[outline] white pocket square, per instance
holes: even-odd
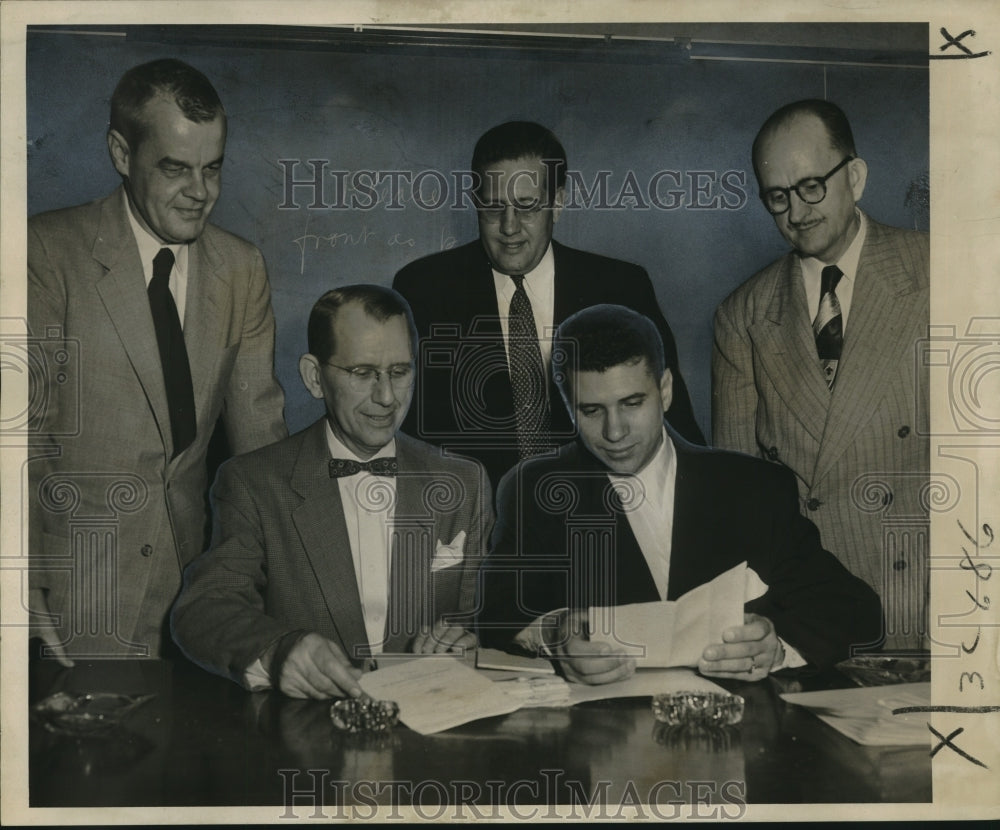
[[[460,531],[452,542],[446,546],[438,539],[436,549],[431,564],[431,571],[434,572],[461,563],[464,557],[464,553],[463,549],[466,538],[466,531]]]

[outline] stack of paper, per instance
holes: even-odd
[[[859,744],[871,746],[906,745],[926,744],[932,736],[926,725],[928,717],[927,712],[919,712],[893,715],[893,710],[907,707],[931,705],[930,683],[909,683],[885,686],[856,688],[800,693],[782,694],[781,698],[787,702],[808,708],[824,721]]]
[[[552,676],[535,676],[533,677],[518,677],[514,679],[496,682],[497,686],[508,696],[518,701],[520,708],[533,707],[555,707],[568,706],[570,702],[570,685],[563,678]]]

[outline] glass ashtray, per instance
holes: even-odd
[[[399,709],[398,704],[392,701],[381,701],[368,698],[347,698],[334,702],[330,708],[331,721],[340,730],[352,733],[371,733],[384,732],[393,728],[398,722]]]
[[[109,693],[78,693],[58,692],[31,706],[32,715],[48,730],[54,733],[79,737],[103,735],[113,730],[134,710],[156,696],[151,694],[135,696]]]
[[[727,693],[692,691],[683,691],[654,695],[652,699],[652,710],[657,721],[671,726],[694,725],[721,726],[735,725],[742,721],[744,709],[744,699],[740,696]]]
[[[876,655],[866,655],[854,657],[836,664],[836,668],[860,686],[879,686],[903,683],[926,682],[931,679],[931,665],[929,653],[915,653],[911,655],[888,656]]]

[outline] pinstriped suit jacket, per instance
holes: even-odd
[[[802,510],[820,529],[823,545],[879,593],[886,611],[887,648],[922,647],[925,643],[928,588],[926,488],[929,476],[929,440],[917,430],[918,407],[927,405],[926,368],[918,365],[917,343],[928,335],[929,303],[929,247],[927,234],[886,227],[869,218],[836,382],[831,393],[826,386],[818,361],[798,256],[791,253],[759,272],[730,295],[716,311],[713,359],[713,439],[716,446],[761,456],[789,467],[797,476]]]
[[[47,590],[49,609],[57,615],[70,653],[109,656],[159,656],[166,628],[166,617],[180,587],[182,568],[205,548],[206,452],[214,426],[221,416],[232,451],[246,452],[286,436],[282,390],[273,373],[274,322],[267,275],[260,252],[249,243],[210,224],[190,247],[184,334],[193,384],[198,436],[174,459],[170,423],[158,348],[139,254],[120,188],[106,198],[85,205],[38,215],[28,223],[28,316],[31,335],[42,340],[55,331],[57,344],[67,343],[69,359],[60,363],[58,348],[46,372],[33,377],[32,399],[38,402],[34,459],[30,464],[32,585]]]
[[[210,671],[226,676],[243,685],[245,672],[275,641],[296,630],[315,631],[335,642],[358,663],[367,653],[368,639],[337,479],[329,477],[324,418],[288,439],[224,463],[212,491],[213,538],[211,547],[187,569],[183,588],[171,616],[173,637],[187,656]],[[439,449],[397,432],[396,447],[398,467],[386,629],[385,652],[402,652],[420,627],[444,615],[472,611],[476,575],[492,525],[492,494],[481,466],[473,460],[443,456]],[[449,545],[462,530],[466,533],[463,562],[434,571],[430,565],[438,542]],[[378,488],[378,478],[366,480]]]

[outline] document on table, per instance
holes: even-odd
[[[636,658],[638,667],[661,668],[697,665],[705,646],[722,641],[722,633],[725,629],[743,624],[744,602],[761,594],[766,588],[754,572],[743,562],[706,583],[694,588],[675,601],[648,602],[609,607],[591,608],[589,614],[590,640],[610,643],[616,651]]]
[[[808,708],[822,720],[859,744],[871,746],[910,745],[927,744],[931,736],[926,726],[927,714],[923,712],[893,714],[893,710],[931,705],[930,682],[870,687],[860,687],[813,692],[781,694],[781,698],[787,702]]]
[[[727,691],[717,684],[687,668],[658,669],[647,668],[637,670],[632,676],[624,680],[612,683],[594,686],[576,683],[570,684],[569,705],[589,701],[617,698],[652,696],[657,694],[688,691],[714,692],[727,695]]]
[[[520,708],[521,702],[516,697],[505,694],[501,687],[460,661],[450,657],[429,655],[403,662],[365,674],[359,680],[362,689],[373,698],[394,701],[400,706],[400,718],[408,727],[421,734],[431,734],[477,719],[508,713]]]

